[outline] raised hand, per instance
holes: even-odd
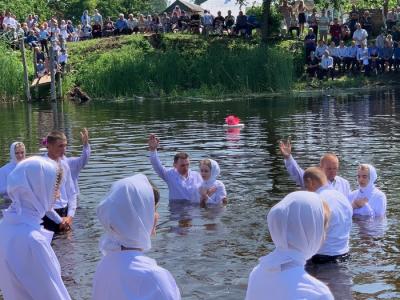
[[[159,146],[159,141],[158,137],[154,134],[150,134],[148,141],[149,150],[152,151],[156,151]]]
[[[281,152],[285,159],[288,159],[290,157],[291,153],[291,144],[290,137],[289,139],[285,141],[281,140],[279,143],[279,147]]]
[[[83,145],[87,145],[89,142],[89,134],[87,129],[86,128],[82,128],[84,129],[80,132],[82,143]]]

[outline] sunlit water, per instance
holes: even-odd
[[[287,98],[229,99],[222,101],[201,101],[197,100],[177,101],[141,100],[92,102],[87,106],[38,104],[31,106],[21,104],[1,106],[0,131],[1,163],[7,163],[8,145],[15,140],[25,141],[29,153],[37,153],[40,139],[54,127],[65,130],[70,144],[69,155],[79,155],[81,149],[79,132],[82,127],[89,128],[92,153],[89,165],[82,171],[80,180],[81,194],[72,234],[58,236],[52,244],[61,264],[64,281],[73,299],[90,299],[94,271],[99,260],[98,241],[102,231],[95,214],[96,205],[101,201],[114,181],[138,172],[147,174],[161,188],[160,225],[149,255],[174,275],[184,299],[244,299],[248,276],[260,256],[269,252],[273,247],[266,225],[265,217],[269,209],[286,194],[297,189],[286,173],[278,148],[278,140],[291,136],[293,143],[293,154],[301,166],[317,165],[320,155],[329,150],[339,154],[341,161],[341,174],[355,187],[356,166],[360,162],[372,163],[378,169],[379,185],[388,197],[388,213],[385,222],[354,221],[351,237],[352,260],[342,265],[323,266],[310,270],[314,275],[327,283],[337,299],[400,299],[399,260],[399,183],[400,93],[392,91],[356,92],[346,95]],[[173,156],[177,150],[190,152],[193,169],[197,170],[199,159],[210,157],[218,161],[221,168],[221,180],[225,183],[230,201],[226,208],[204,209],[179,205],[169,206],[166,185],[157,177],[148,160],[147,137],[149,133],[157,133],[161,140],[160,157],[166,166],[171,166]],[[245,125],[245,129],[228,132],[222,126],[224,117],[230,113],[237,114]]]

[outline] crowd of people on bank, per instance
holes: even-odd
[[[184,11],[177,4],[171,13],[164,12],[160,14],[147,15],[132,13],[126,16],[121,13],[114,19],[111,17],[104,18],[96,8],[91,15],[88,10],[84,11],[79,21],[76,25],[70,20],[58,20],[54,17],[47,21],[40,20],[38,15],[32,14],[28,15],[26,19],[21,22],[18,21],[15,15],[8,11],[4,11],[0,13],[0,29],[6,38],[11,42],[18,40],[18,38],[23,37],[27,45],[31,47],[36,44],[43,44],[46,40],[57,39],[61,39],[65,41],[74,42],[81,40],[126,34],[151,33],[187,32],[207,35],[210,34],[223,34],[251,36],[253,28],[258,28],[260,25],[255,16],[248,16],[241,11],[239,12],[238,16],[233,16],[229,10],[226,16],[222,16],[220,10],[215,17],[207,10],[190,12]]]
[[[292,146],[290,141],[282,141],[279,145],[286,169],[295,182],[306,191],[291,192],[270,209],[267,219],[269,231],[276,249],[262,258],[250,274],[246,296],[247,300],[265,299],[265,294],[274,299],[288,300],[297,299],[334,299],[327,285],[306,273],[305,266],[312,264],[342,263],[350,257],[349,241],[353,215],[369,218],[384,218],[386,211],[386,195],[374,185],[378,174],[371,164],[360,164],[357,170],[358,188],[352,191],[347,180],[337,175],[339,168],[339,159],[333,152],[322,155],[319,166],[302,169],[292,156]],[[53,234],[72,230],[77,204],[79,174],[88,162],[90,156],[89,133],[85,128],[81,133],[83,151],[81,157],[65,157],[67,138],[61,131],[50,132],[42,143],[46,146],[44,155],[25,158],[25,145],[21,142],[14,142],[10,148],[10,162],[0,169],[0,193],[2,197],[11,200],[10,206],[4,210],[0,226],[0,287],[5,299],[71,299],[62,279],[60,266],[51,245]],[[157,207],[160,200],[159,191],[144,174],[136,175],[116,181],[97,209],[97,216],[105,231],[98,244],[103,256],[95,272],[93,286],[93,299],[120,299],[181,300],[180,291],[171,273],[157,265],[156,261],[146,256],[145,252],[151,248],[151,237],[155,232],[158,219]],[[159,159],[157,150],[160,146],[160,139],[152,133],[148,141],[150,162],[155,172],[168,186],[170,202],[204,206],[227,205],[227,195],[224,184],[218,178],[220,171],[218,163],[211,159],[200,160],[199,172],[191,170],[189,154],[180,151],[174,156],[172,168],[166,168]]]
[[[311,78],[333,78],[348,74],[356,75],[362,73],[367,76],[390,72],[398,72],[400,67],[400,30],[398,24],[400,20],[400,8],[390,10],[387,15],[384,28],[376,28],[368,9],[361,12],[354,5],[346,22],[341,22],[340,18],[332,16],[331,11],[323,9],[318,13],[315,8],[308,12],[301,0],[297,6],[290,6],[286,0],[279,8],[284,18],[290,36],[296,31],[296,37],[304,36],[304,45],[307,75]],[[376,31],[380,32],[378,36],[373,35]]]

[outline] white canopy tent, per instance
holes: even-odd
[[[240,6],[236,3],[236,0],[207,0],[201,4],[202,7],[210,11],[212,15],[216,16],[218,11],[221,11],[223,17],[224,15],[224,18],[227,14],[227,10],[231,10],[233,16],[237,16],[240,10]],[[241,7],[242,12],[246,12],[246,9],[250,8],[254,6],[258,6],[262,5],[262,0],[251,0]]]

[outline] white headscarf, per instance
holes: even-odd
[[[209,179],[203,182],[203,185],[208,186],[210,186],[214,184],[217,179],[220,173],[220,168],[218,164],[215,160],[209,159],[208,159],[211,163],[211,174]]]
[[[281,271],[283,265],[287,264],[304,266],[307,260],[313,256],[319,249],[323,240],[324,234],[324,225],[323,202],[319,195],[315,193],[303,191],[298,191],[289,194],[272,208],[268,214],[267,219],[269,230],[276,249],[268,255],[262,258],[260,262],[268,271]]]
[[[21,142],[16,141],[18,142],[13,142],[10,147],[10,162],[12,162],[16,164],[18,163],[17,158],[16,160],[15,149],[18,144],[25,145]]]
[[[7,192],[13,204],[6,211],[6,213],[20,215],[37,219],[40,219],[44,216],[45,212],[50,210],[54,202],[54,196],[57,171],[57,165],[41,157],[31,157],[20,162],[12,172],[8,175],[7,184]]]
[[[151,235],[154,223],[155,203],[153,190],[146,176],[142,174],[137,175],[122,179],[113,184],[109,193],[105,199],[101,202],[97,208],[97,214],[101,224],[105,227],[106,232],[101,239],[100,244],[100,249],[105,256],[110,251],[117,251],[121,250],[121,246],[142,249],[145,251],[151,249]]]
[[[375,182],[377,179],[377,174],[376,170],[372,165],[368,164],[361,164],[368,167],[369,173],[369,181],[367,186],[365,187],[363,187],[359,186],[359,192],[360,196],[365,197],[370,197],[375,187]]]

